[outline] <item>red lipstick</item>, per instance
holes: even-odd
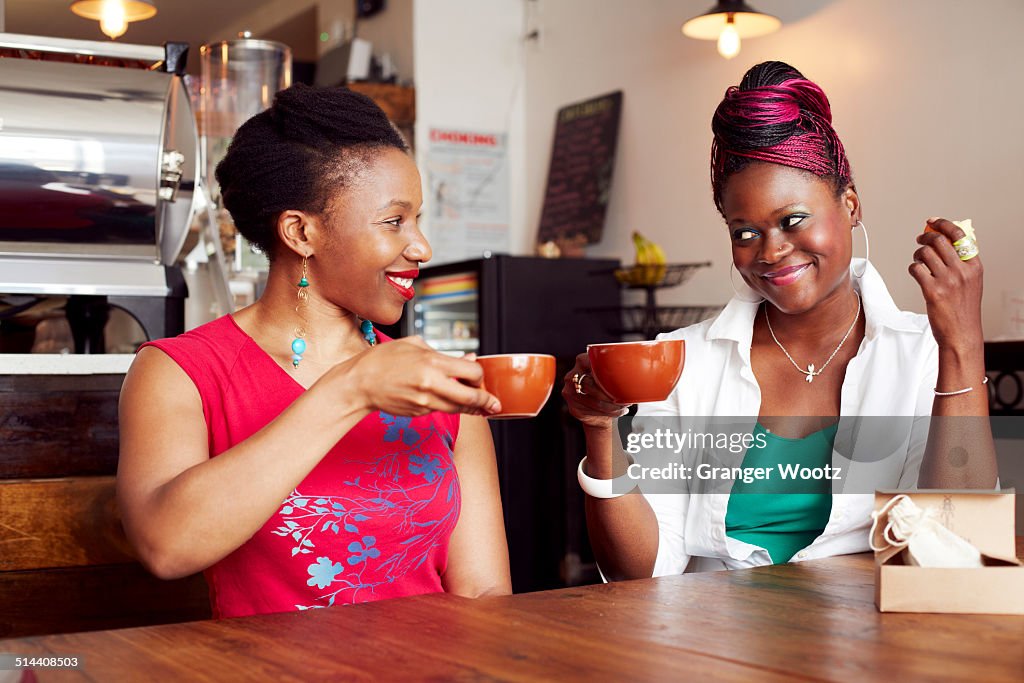
[[[415,294],[411,281],[419,275],[419,270],[406,270],[408,271],[390,272],[386,272],[386,279],[399,293],[403,298],[407,301],[413,298]],[[396,279],[404,281],[403,283],[396,282]]]

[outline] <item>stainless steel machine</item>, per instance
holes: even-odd
[[[78,352],[98,352],[96,334],[108,306],[119,306],[137,319],[150,339],[183,332],[185,283],[176,261],[186,239],[194,211],[200,160],[196,125],[182,77],[188,46],[171,43],[161,47],[78,41],[0,33],[0,294],[68,295],[67,312]]]

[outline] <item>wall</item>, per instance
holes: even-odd
[[[310,5],[308,8],[269,28],[260,31],[259,38],[283,43],[291,48],[293,62],[316,63],[320,54],[321,44],[317,9],[316,5]]]
[[[913,240],[928,216],[971,217],[978,228],[986,268],[985,331],[990,338],[1002,333],[1001,290],[1024,287],[1019,260],[1024,241],[1013,210],[1012,193],[1024,185],[1024,140],[1020,115],[1024,102],[1017,65],[1024,62],[1024,45],[1016,34],[1024,21],[1024,4],[1016,0],[987,0],[983,6],[951,0],[810,0],[804,3],[758,0],[757,8],[783,18],[784,26],[777,34],[745,41],[740,56],[728,62],[717,54],[713,43],[686,39],[678,31],[684,20],[706,10],[707,0],[643,0],[631,3],[594,3],[589,0],[525,0],[540,4],[543,45],[526,53],[526,214],[524,243],[532,243],[540,213],[555,116],[561,105],[617,89],[624,89],[624,108],[614,184],[604,240],[591,253],[633,259],[628,235],[636,228],[665,246],[671,261],[713,260],[715,266],[698,274],[687,286],[663,293],[665,303],[719,303],[732,295],[728,279],[729,247],[723,225],[711,201],[708,172],[711,115],[727,86],[737,83],[748,66],[771,58],[790,62],[822,85],[833,103],[836,127],[848,150],[871,239],[871,255],[900,307],[924,312],[920,291],[906,271],[916,245]]]
[[[526,183],[525,160],[529,147],[524,128],[524,60],[527,47],[523,38],[523,0],[421,0],[414,3],[415,78],[417,89],[416,145],[418,161],[422,169],[430,127],[463,129],[471,131],[508,132],[510,219],[513,230],[513,252],[520,253],[527,249],[525,225],[534,220],[525,213]],[[429,204],[424,212],[424,228],[430,237]],[[437,252],[434,263],[450,260]]]

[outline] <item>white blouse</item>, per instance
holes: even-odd
[[[850,273],[865,269],[863,277],[853,277],[854,287],[861,295],[866,324],[866,334],[854,358],[848,363],[841,393],[839,434],[846,432],[853,453],[833,451],[833,465],[840,468],[843,480],[833,483],[833,502],[829,521],[819,537],[794,555],[792,562],[867,551],[874,489],[915,488],[926,443],[938,369],[938,350],[926,316],[898,310],[876,269],[861,259],[854,259]],[[686,362],[676,389],[664,402],[641,404],[636,418],[642,423],[643,416],[759,416],[762,395],[751,367],[750,354],[754,319],[760,306],[736,297],[716,318],[657,337],[686,340]],[[753,567],[772,563],[767,550],[727,536],[725,523],[729,493],[644,493],[656,515],[659,527],[659,542],[654,577],[692,571]],[[878,430],[883,421],[873,416],[902,416],[910,419],[885,421],[885,457],[879,457],[872,429]],[[870,420],[858,423],[861,416],[872,416]]]

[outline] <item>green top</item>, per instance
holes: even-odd
[[[727,536],[768,550],[773,563],[787,563],[795,553],[808,545],[821,534],[828,522],[831,512],[832,499],[830,481],[824,478],[816,479],[783,478],[779,465],[795,465],[801,468],[818,468],[830,466],[838,423],[800,439],[786,438],[770,433],[759,422],[752,433],[758,444],[763,434],[764,448],[748,448],[741,467],[762,467],[771,470],[770,478],[745,484],[742,480],[736,481],[729,499],[725,523]]]

